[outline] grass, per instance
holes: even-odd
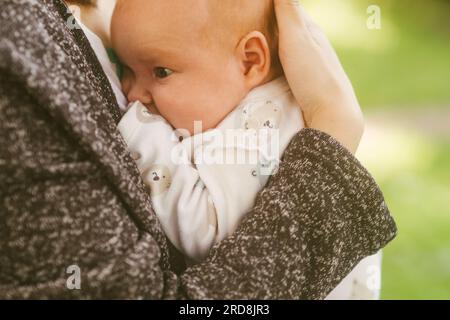
[[[384,193],[388,205],[397,223],[399,230],[398,237],[385,248],[383,260],[383,274],[382,299],[450,299],[450,172],[449,168],[450,158],[450,139],[446,138],[433,139],[408,130],[396,128],[380,127],[377,137],[361,147],[359,156],[363,163],[374,175]]]
[[[450,107],[450,22],[450,0],[303,0],[306,9],[323,28],[333,43],[351,79],[369,121],[372,113],[381,109],[390,117],[406,115],[412,107],[426,114],[432,109]],[[383,126],[376,128],[374,136],[364,142],[358,155],[380,184],[389,207],[398,224],[399,236],[384,250],[382,299],[450,299],[450,136],[433,137],[424,127],[404,128],[395,123],[397,127]],[[366,23],[368,16],[366,8],[373,3],[381,8],[381,30],[368,30]]]
[[[443,43],[433,39],[418,43],[419,39],[403,37],[397,47],[385,52],[364,53],[359,50],[351,49],[338,49],[339,54],[348,73],[353,82],[362,105],[369,109],[380,107],[399,108],[422,107],[426,105],[449,105],[450,97],[450,53],[450,42],[446,41]]]
[[[440,105],[449,106],[450,98],[450,43],[448,39],[450,35],[450,21],[446,14],[450,9],[450,2],[435,0],[425,2],[420,0],[379,0],[375,1],[359,0],[306,0],[305,6],[326,32],[335,46],[345,68],[353,82],[357,93],[363,107],[368,110],[378,108],[422,107],[428,105]],[[369,4],[379,5],[381,12],[381,29],[369,30],[366,23],[369,16],[366,11]]]
[[[399,172],[384,180],[380,180],[381,186],[391,210],[395,217],[399,227],[399,237],[384,250],[383,281],[383,291],[382,298],[387,299],[450,299],[450,172],[447,167],[450,162],[450,144],[443,144],[437,143],[432,146],[433,154],[429,165],[416,171]]]

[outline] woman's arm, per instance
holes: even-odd
[[[288,81],[295,96],[302,109],[307,126],[328,133],[353,153],[356,152],[363,132],[364,123],[360,107],[352,86],[334,50],[323,32],[311,19],[297,0],[274,0],[279,29],[280,58]]]
[[[285,154],[279,171],[269,182],[266,188],[258,195],[254,209],[246,215],[236,233],[216,246],[206,261],[186,271],[178,282],[174,277],[172,284],[166,287],[166,298],[187,297],[197,299],[323,299],[344,278],[361,259],[375,253],[395,237],[396,226],[385,204],[382,194],[371,176],[351,154],[329,135],[312,129],[303,129],[292,141]]]

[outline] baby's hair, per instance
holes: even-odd
[[[272,66],[273,70],[280,70],[281,66],[278,56],[278,30],[273,0],[197,0],[199,4],[205,5],[209,16],[204,22],[203,30],[200,33],[200,37],[209,44],[220,44],[232,42],[236,43],[244,36],[250,32],[255,31],[259,31],[264,34],[268,43],[270,49]],[[131,0],[118,0],[115,10],[120,11],[125,5],[130,3]]]
[[[278,30],[273,0],[207,0],[211,17],[213,20],[211,24],[218,26],[219,34],[222,29],[222,37],[229,38],[233,31],[239,36],[243,36],[252,31],[259,31],[264,34],[270,48],[273,67],[279,67],[278,50]],[[212,35],[211,32],[204,32],[210,36],[216,36],[217,34]]]

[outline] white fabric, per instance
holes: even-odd
[[[256,195],[266,183],[271,172],[263,172],[262,164],[276,165],[280,155],[296,133],[304,127],[300,110],[295,101],[284,78],[280,78],[254,90],[248,96],[217,128],[185,139],[180,143],[172,128],[162,117],[150,114],[142,104],[136,102],[125,115],[120,123],[119,128],[132,153],[139,156],[137,164],[152,192],[153,205],[168,236],[175,246],[189,257],[198,260],[206,256],[213,245],[233,233],[243,215],[252,208]],[[255,135],[263,132],[280,144],[276,159],[270,159],[270,155],[263,156],[262,152],[253,149],[259,147],[267,147],[268,143],[240,145],[237,140],[248,141]],[[241,165],[235,161],[207,163],[213,156],[221,159],[232,155],[253,161],[244,161]],[[175,154],[180,154],[184,164],[179,164],[171,157]],[[222,140],[231,135],[236,135],[237,139],[225,144]],[[266,162],[258,163],[259,156]]]
[[[381,275],[382,255],[381,251],[374,255],[364,259],[354,268],[352,272],[347,275],[341,282],[328,296],[325,300],[376,300],[380,299],[381,285]]]
[[[110,60],[107,52],[100,38],[86,26],[77,18],[77,21],[87,38],[99,61],[110,83],[116,98],[118,105],[122,112],[126,111],[128,103],[126,98],[122,91],[121,83],[116,73],[116,67]]]

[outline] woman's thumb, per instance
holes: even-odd
[[[274,0],[274,6],[279,26],[281,27],[284,25],[294,23],[298,27],[302,27],[307,28],[305,16],[303,6],[301,5],[299,0]]]

